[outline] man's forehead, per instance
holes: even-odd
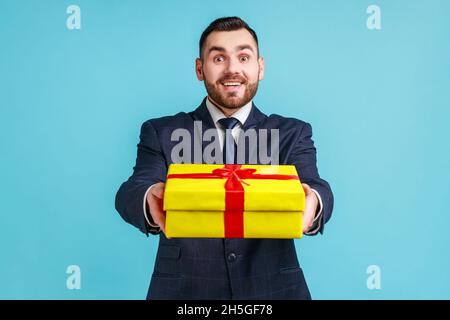
[[[256,53],[256,43],[253,37],[248,30],[244,29],[233,31],[214,31],[208,36],[206,40],[205,53],[208,53],[209,49],[213,47],[222,48],[227,51],[231,51],[240,50],[247,48],[251,48]]]

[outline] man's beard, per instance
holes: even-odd
[[[215,84],[208,81],[205,76],[205,81],[204,81],[207,92],[211,99],[220,106],[230,109],[236,109],[240,108],[250,102],[256,94],[258,87],[259,81],[252,83],[241,77],[237,78],[228,78],[219,80]],[[232,82],[233,79],[239,79],[242,83],[241,85],[245,86],[245,89],[243,97],[239,97],[237,92],[225,92],[220,90],[221,83],[228,81]]]

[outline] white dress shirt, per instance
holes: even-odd
[[[210,103],[209,96],[206,100],[206,105],[209,112],[218,131],[219,135],[219,139],[221,150],[223,147],[223,143],[225,135],[225,132],[220,125],[218,121],[223,118],[227,118],[219,108],[217,108],[211,101]],[[238,144],[238,138],[239,130],[247,119],[251,111],[252,105],[252,100],[232,114],[232,117],[236,118],[239,122],[232,130],[232,136]],[[144,196],[143,203],[144,211],[144,215],[147,222],[150,226],[155,227],[160,227],[149,220],[148,216],[147,211],[146,201],[148,193],[154,185],[151,185],[147,190]],[[315,216],[314,221],[315,223],[322,216],[323,206],[321,198],[318,192],[311,188],[312,191],[316,194],[319,201],[319,209]],[[316,228],[305,233],[307,235],[313,235],[320,229],[321,225],[321,221],[320,220]]]
[[[226,117],[219,108],[217,108],[207,97],[206,101],[206,105],[209,112],[218,131],[219,135],[219,139],[221,150],[223,150],[223,144],[225,137],[225,132],[220,125],[219,122],[220,119],[226,118]],[[239,122],[232,130],[232,135],[237,145],[238,139],[239,130],[247,119],[251,111],[252,105],[252,101],[251,101],[245,105],[237,110],[232,116],[232,117],[236,118]]]

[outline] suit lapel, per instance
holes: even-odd
[[[215,125],[206,105],[206,100],[207,98],[205,97],[200,105],[197,109],[192,112],[192,116],[195,122],[196,121],[202,121],[203,130],[204,129],[215,128]]]
[[[258,128],[261,122],[267,118],[267,116],[259,110],[253,102],[252,103],[252,108],[249,115],[247,119],[243,125],[242,128],[244,131],[248,129],[254,129]]]

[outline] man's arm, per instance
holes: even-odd
[[[166,180],[167,166],[158,138],[157,133],[153,126],[150,119],[142,125],[140,135],[140,141],[137,146],[137,154],[136,163],[133,169],[133,173],[126,182],[121,185],[116,195],[115,202],[116,209],[124,220],[137,228],[148,236],[148,233],[156,234],[159,233],[159,229],[149,225],[144,215],[143,198],[145,202],[148,189],[154,184]]]
[[[303,127],[299,135],[291,153],[288,159],[288,163],[296,166],[301,182],[309,185],[313,191],[318,193],[320,202],[317,217],[313,227],[306,235],[314,235],[319,233],[323,234],[324,225],[330,218],[332,213],[334,201],[333,194],[329,185],[328,182],[320,178],[317,167],[316,160],[316,150],[312,136],[312,129],[310,123],[304,123]]]

